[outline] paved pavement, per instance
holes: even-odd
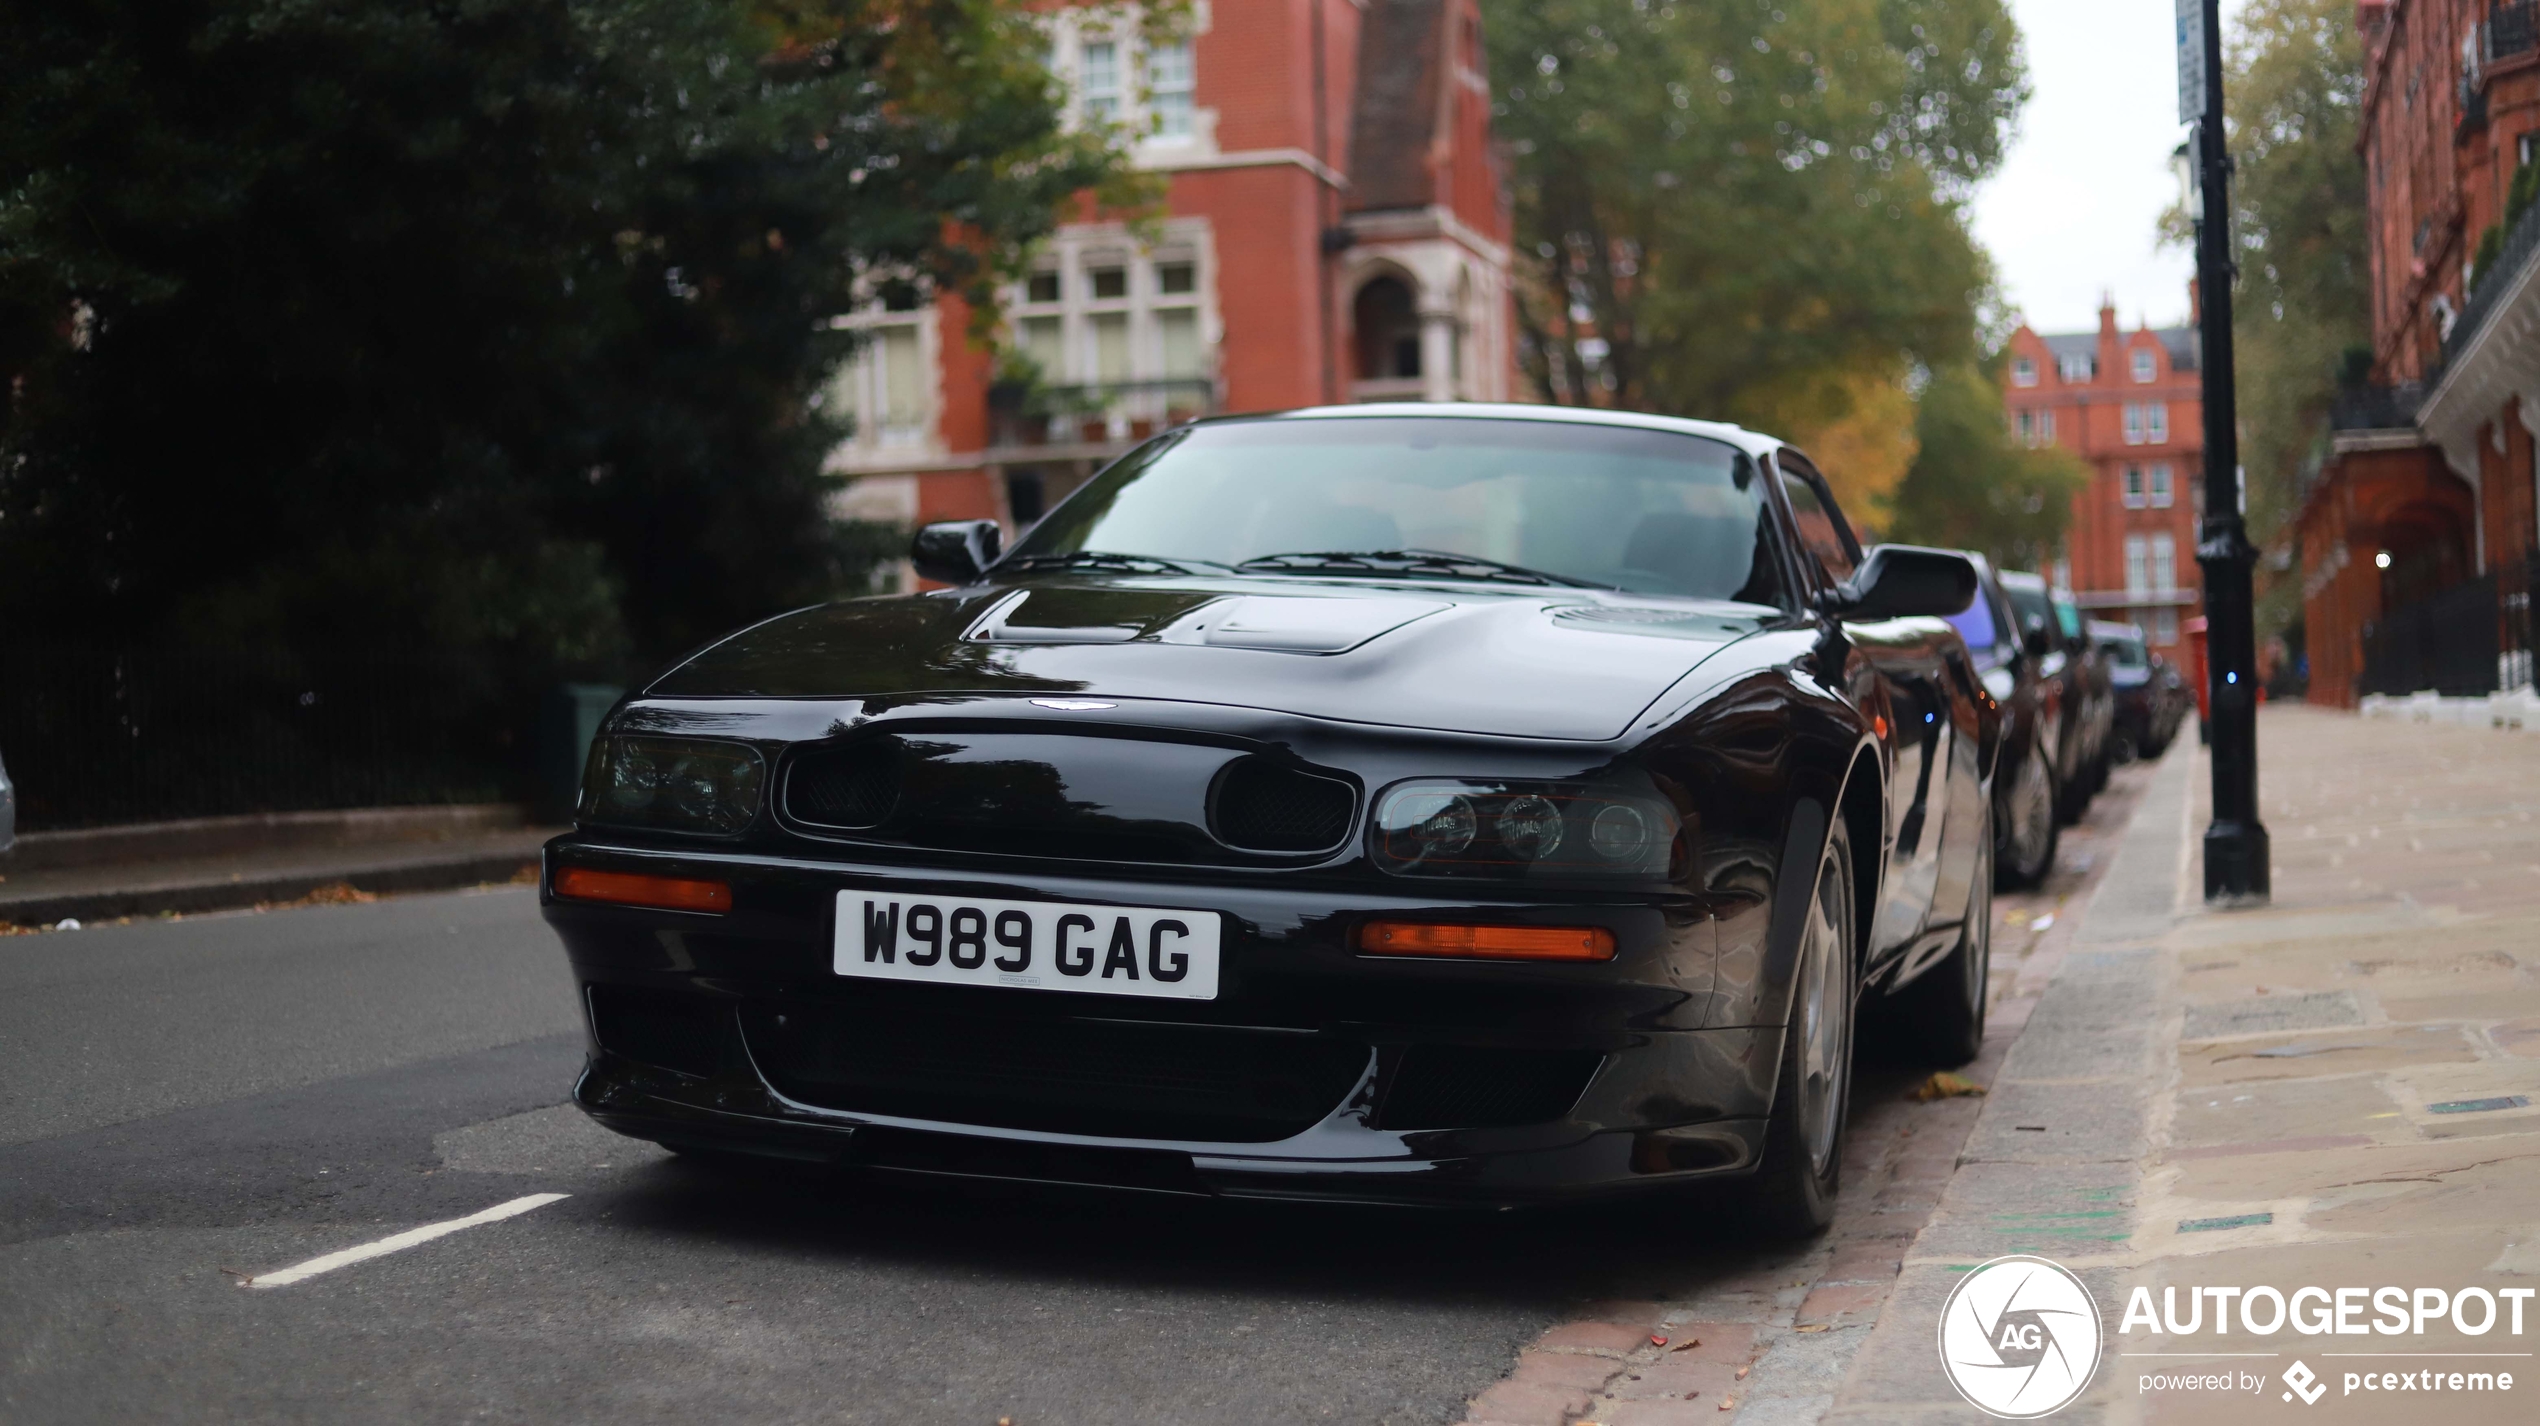
[[[1497,1218],[878,1187],[807,1169],[702,1167],[597,1130],[562,1101],[580,1054],[571,987],[527,889],[504,888],[0,939],[0,1418],[13,1422],[210,1419],[793,1420],[1046,1425],[1129,1421],[1454,1422],[1474,1398],[1511,1404],[1552,1365],[1561,1398],[1527,1420],[1560,1418],[1574,1378],[1664,1380],[1679,1371],[1704,1408],[1743,1390],[1742,1420],[1801,1419],[1834,1389],[1985,1101],[1908,1099],[1919,1073],[1872,1069],[1862,1087],[1841,1227],[1828,1241],[1797,1251],[1758,1250],[1682,1203]],[[2073,834],[2051,887],[1999,908],[1995,1063],[2021,1000],[2023,967],[2058,942],[2150,773],[2132,769]],[[423,1245],[268,1291],[238,1287],[242,1278],[550,1193],[569,1195]],[[1657,1370],[1622,1359],[1679,1305],[1716,1328]]]

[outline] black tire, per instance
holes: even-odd
[[[1773,1106],[1767,1122],[1762,1165],[1743,1187],[1748,1216],[1763,1234],[1796,1240],[1820,1234],[1831,1224],[1839,1185],[1854,1058],[1858,963],[1849,833],[1838,823],[1819,862],[1811,902],[1794,965],[1790,1022],[1785,1034]]]
[[[1962,935],[1948,955],[1891,998],[1884,1017],[1896,1049],[1911,1062],[1952,1069],[1974,1060],[1982,1049],[1988,986],[1993,867],[1992,839],[1989,825],[1979,843],[1979,863],[1972,878]]]
[[[2011,785],[2001,794],[2004,803],[1995,809],[1997,835],[1995,889],[2002,890],[2033,887],[2042,883],[2053,867],[2062,822],[2054,804],[2054,779],[2035,748],[2010,771]]]

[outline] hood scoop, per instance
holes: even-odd
[[[1210,596],[1179,592],[1102,589],[1034,589],[1000,600],[963,635],[968,641],[995,644],[1119,644],[1143,642],[1325,655],[1345,652],[1410,623],[1454,607],[1447,602],[1397,597]]]

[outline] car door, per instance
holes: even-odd
[[[1957,805],[1956,789],[1975,785],[1975,743],[1951,685],[1967,677],[1949,664],[1960,643],[1939,620],[1894,620],[1843,624],[1843,633],[1861,659],[1853,696],[1881,734],[1887,757],[1887,872],[1877,901],[1870,942],[1873,963],[1905,947],[1930,926],[1935,904],[1961,905],[1976,855],[1972,832],[1951,837],[1953,827],[1976,819]],[[1860,559],[1860,548],[1822,476],[1794,451],[1776,461],[1804,554],[1831,584],[1850,578]],[[1945,881],[1960,887],[1956,902],[1937,901]]]

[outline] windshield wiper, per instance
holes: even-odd
[[[1006,559],[995,566],[998,571],[1075,568],[1118,570],[1128,572],[1187,575],[1195,572],[1181,564],[1153,557],[1105,551],[1078,551],[1060,554],[1037,554]]]
[[[1522,583],[1531,585],[1605,589],[1610,586],[1490,559],[1437,551],[1415,550],[1357,552],[1301,552],[1269,555],[1241,562],[1234,568],[1249,573],[1364,573],[1416,577],[1435,577]]]

